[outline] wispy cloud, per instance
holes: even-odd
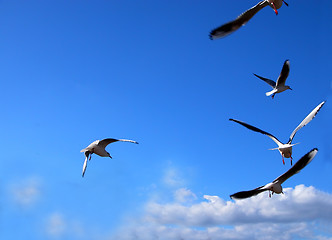
[[[46,233],[51,236],[58,237],[59,237],[65,233],[67,226],[67,224],[63,216],[59,213],[52,213],[47,220],[46,225]]]
[[[183,178],[181,176],[179,170],[174,167],[168,167],[165,171],[164,173],[163,182],[166,186],[171,187],[178,187],[183,186],[185,182]]]
[[[174,197],[175,201],[183,203],[186,202],[191,201],[197,199],[196,195],[190,190],[186,188],[179,188],[181,189],[177,189],[174,193]]]
[[[28,178],[12,184],[9,187],[9,192],[13,203],[21,207],[26,208],[32,207],[40,198],[41,196],[41,184],[42,186],[40,179],[34,178]]]
[[[70,219],[66,216],[63,214],[59,212],[54,212],[48,216],[45,222],[44,229],[46,236],[52,239],[87,239],[91,239],[90,231],[89,227],[87,230],[86,228],[81,221]],[[97,234],[96,237],[95,239],[97,239]]]
[[[287,240],[295,237],[303,239],[330,239],[331,235],[327,236],[319,232],[321,223],[327,223],[332,224],[332,195],[318,190],[311,186],[298,185],[294,188],[288,188],[284,189],[285,195],[274,195],[271,199],[264,193],[249,199],[236,201],[224,200],[217,196],[213,196],[205,195],[201,201],[188,204],[189,199],[191,201],[195,195],[190,190],[182,188],[175,191],[174,195],[175,197],[173,202],[165,203],[159,203],[155,201],[151,201],[146,204],[144,215],[133,223],[125,227],[115,236],[111,239],[180,239],[184,240],[205,239],[283,239]]]

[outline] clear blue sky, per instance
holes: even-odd
[[[18,239],[79,239],[189,239],[277,239],[331,239],[332,213],[332,176],[331,106],[332,32],[331,1],[288,1],[290,7],[282,6],[277,17],[269,6],[259,12],[248,24],[226,38],[213,41],[208,39],[209,31],[234,18],[258,2],[249,0],[233,1],[217,0],[207,1],[73,1],[56,0],[40,1],[2,0],[0,4],[0,26],[1,136],[0,141],[3,148],[0,159],[0,236],[1,240]],[[253,199],[234,202],[228,196],[240,190],[247,190],[266,184],[290,168],[289,159],[283,166],[279,152],[267,150],[277,146],[268,138],[227,120],[235,117],[274,134],[282,141],[287,141],[290,134],[309,112],[324,100],[328,100],[315,119],[297,133],[293,143],[301,142],[293,150],[294,162],[316,146],[319,150],[317,156],[302,172],[284,183],[285,195],[269,197],[266,192]],[[106,147],[114,159],[93,155],[83,179],[81,173],[84,155],[79,151],[95,140],[108,137],[133,139],[141,144],[115,143]],[[264,95],[271,88],[252,73],[276,80],[286,59],[290,59],[290,74],[286,82],[293,88],[278,95],[273,100]],[[269,223],[272,229],[265,229]]]

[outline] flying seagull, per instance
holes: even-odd
[[[281,184],[287,180],[287,179],[296,174],[300,172],[304,167],[310,163],[317,153],[319,149],[315,148],[314,148],[295,163],[293,167],[292,167],[286,172],[274,180],[272,182],[265,185],[252,190],[238,192],[230,196],[233,199],[243,199],[251,197],[259,194],[260,193],[268,190],[269,192],[269,197],[271,197],[271,193],[270,192],[278,194],[283,193]]]
[[[85,159],[83,166],[82,177],[84,177],[87,165],[87,161],[88,159],[91,160],[91,155],[94,153],[102,157],[108,157],[112,158],[110,154],[105,149],[108,144],[119,141],[125,142],[129,142],[138,144],[138,142],[131,140],[123,139],[119,139],[108,138],[101,140],[97,140],[93,142],[87,147],[81,150],[80,152],[84,152],[86,158]]]
[[[263,8],[267,6],[271,6],[274,10],[277,16],[278,12],[277,9],[281,8],[283,1],[288,7],[288,4],[283,0],[263,0],[265,1],[260,1],[259,3],[243,13],[234,20],[227,23],[211,31],[209,36],[211,40],[213,40],[224,37],[230,34],[238,29],[242,26],[246,24],[255,14]]]
[[[284,159],[285,158],[291,158],[291,165],[292,163],[292,146],[293,146],[299,143],[293,144],[292,145],[292,141],[297,131],[309,123],[316,115],[321,108],[325,103],[325,100],[321,103],[313,110],[307,116],[294,130],[291,134],[289,138],[289,141],[285,144],[279,141],[276,137],[269,133],[250,125],[241,121],[233,119],[228,120],[233,121],[240,124],[249,129],[266,135],[272,139],[278,146],[278,148],[274,148],[269,150],[274,150],[278,149],[282,157],[283,164],[285,164]]]
[[[286,60],[283,65],[283,67],[279,76],[277,80],[277,82],[275,82],[272,80],[259,76],[255,74],[254,75],[264,81],[270,85],[273,89],[272,91],[266,93],[266,96],[268,96],[272,95],[272,99],[273,99],[276,93],[280,93],[288,89],[292,90],[289,86],[285,85],[285,82],[289,74],[290,69],[290,65],[289,60]]]

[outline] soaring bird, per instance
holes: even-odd
[[[289,60],[286,60],[283,65],[283,67],[279,76],[277,80],[277,82],[275,82],[272,80],[259,76],[255,74],[254,75],[264,81],[270,85],[273,89],[272,91],[266,93],[266,96],[268,96],[272,95],[272,99],[273,99],[276,93],[280,93],[288,89],[292,90],[289,86],[285,85],[285,82],[289,74],[290,69],[290,65]]]
[[[84,177],[87,165],[87,161],[88,159],[91,160],[91,155],[94,153],[102,157],[108,157],[112,158],[110,154],[105,149],[108,144],[119,141],[125,142],[129,142],[138,144],[138,142],[131,140],[123,139],[119,139],[108,138],[101,140],[97,140],[93,142],[87,147],[81,150],[80,152],[84,152],[86,158],[85,159],[83,166],[82,177]]]
[[[261,1],[256,5],[251,8],[240,15],[234,20],[227,23],[211,31],[209,36],[211,40],[213,40],[224,37],[230,34],[238,29],[242,26],[246,24],[255,14],[263,8],[267,6],[271,6],[274,10],[277,16],[278,12],[277,9],[281,8],[283,1],[288,7],[288,4],[283,0],[263,0],[265,1]]]
[[[278,146],[278,148],[274,148],[269,150],[274,150],[278,149],[282,157],[283,164],[285,164],[284,159],[285,158],[291,158],[291,165],[292,163],[292,146],[293,146],[299,143],[293,144],[292,145],[292,141],[297,131],[309,123],[316,115],[321,108],[325,103],[325,101],[321,102],[316,108],[312,110],[302,122],[294,129],[289,138],[289,141],[285,144],[279,141],[276,137],[271,134],[253,126],[238,120],[232,119],[228,120],[233,121],[240,124],[249,129],[266,135],[272,139]]]
[[[296,174],[300,172],[304,167],[310,163],[317,153],[319,149],[315,148],[314,148],[295,163],[293,167],[292,167],[286,172],[274,180],[272,182],[252,190],[238,192],[230,196],[233,199],[243,199],[251,197],[268,190],[269,191],[269,195],[271,198],[271,194],[270,192],[278,194],[283,193],[281,184],[287,180],[287,179]]]

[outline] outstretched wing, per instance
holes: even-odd
[[[255,189],[247,191],[243,191],[235,193],[235,194],[229,196],[233,199],[243,199],[251,197],[257,195],[262,192],[267,191],[267,189],[262,188],[265,186],[260,186],[262,187],[259,187]]]
[[[289,74],[290,69],[290,65],[289,60],[286,60],[284,63],[282,70],[277,80],[276,86],[284,86],[285,84],[285,82]]]
[[[291,134],[289,139],[288,143],[291,143],[297,131],[309,123],[316,115],[325,103],[327,101],[323,101],[323,102],[319,104],[316,108],[311,111],[307,116],[295,129]]]
[[[234,20],[227,23],[211,31],[209,37],[212,41],[213,40],[224,37],[235,31],[248,22],[257,12],[263,8],[268,5],[267,1],[261,1],[256,5],[243,13]]]
[[[262,77],[256,74],[254,74],[254,75],[267,83],[273,88],[277,87],[276,86],[276,82],[272,80]]]
[[[86,170],[88,158],[88,156],[86,156],[83,166],[82,175],[83,178]]]
[[[249,129],[253,131],[258,132],[262,134],[267,135],[269,137],[279,146],[283,145],[276,137],[271,134],[264,131],[260,129],[248,124],[238,120],[232,119],[230,119],[228,120],[233,121],[240,124]]]
[[[318,150],[319,149],[315,148],[313,149],[305,155],[299,160],[286,172],[273,181],[273,183],[278,182],[281,184],[289,178],[294,175],[298,173],[307,165],[312,161],[316,154],[317,154]]]
[[[100,140],[98,144],[98,146],[105,148],[108,144],[119,141],[126,142],[130,142],[138,144],[138,142],[132,140],[122,139],[118,139],[109,138],[101,140]]]

